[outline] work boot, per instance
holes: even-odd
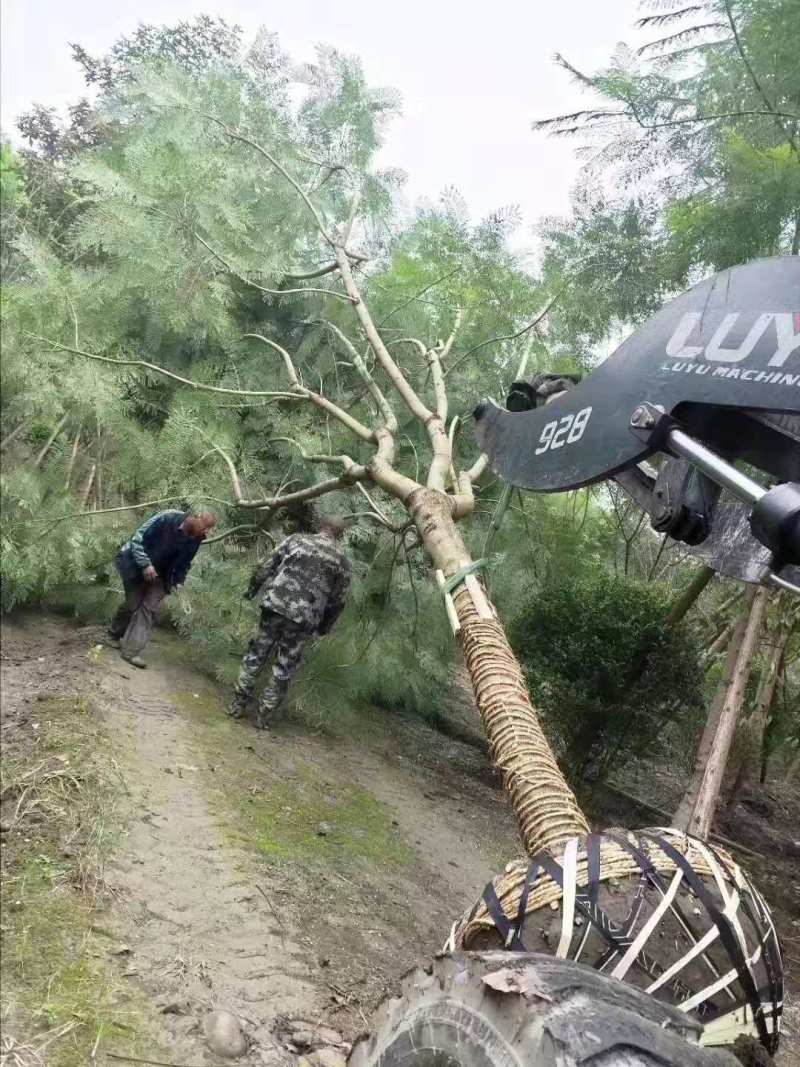
[[[273,709],[269,708],[259,707],[256,714],[255,723],[256,728],[263,731],[269,730],[271,720],[273,713]]]
[[[147,669],[147,664],[139,655],[128,655],[124,653],[121,653],[121,657],[124,661],[137,668],[142,669]]]
[[[247,700],[239,696],[235,696],[225,711],[229,716],[235,719],[241,719],[247,708]]]

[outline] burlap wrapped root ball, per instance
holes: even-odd
[[[732,1046],[742,1034],[757,1040],[771,1053],[777,1048],[783,999],[782,957],[770,912],[760,894],[728,853],[674,829],[655,828],[632,832],[618,829],[571,839],[557,856],[547,852],[529,860],[514,861],[487,886],[476,905],[454,925],[445,951],[503,948],[546,953],[582,962],[634,985],[692,1014],[705,1025],[704,1044]]]

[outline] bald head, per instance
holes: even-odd
[[[338,516],[325,516],[318,521],[318,533],[333,540],[338,541],[343,537],[347,527],[345,520]]]
[[[217,523],[217,517],[213,512],[207,511],[203,511],[189,514],[183,523],[183,527],[190,536],[199,539],[203,539],[208,531],[214,527]]]

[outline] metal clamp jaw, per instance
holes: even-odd
[[[660,407],[645,402],[637,407],[631,415],[630,428],[632,433],[651,447],[685,459],[698,471],[717,485],[728,490],[738,499],[751,506],[749,521],[753,536],[772,553],[774,570],[778,570],[787,565],[800,566],[800,484],[786,482],[767,489],[697,440],[684,432],[677,421]],[[796,587],[773,574],[770,582],[800,593]]]

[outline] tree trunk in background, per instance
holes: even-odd
[[[761,624],[767,593],[763,588],[750,588],[745,597],[744,607],[731,637],[724,673],[714,698],[696,756],[695,769],[687,791],[676,812],[674,825],[701,838],[706,838],[711,827],[730,749],[742,703]]]
[[[94,484],[96,469],[96,465],[92,464],[90,471],[81,494],[81,502],[84,507],[86,506]]]
[[[460,627],[459,636],[478,709],[486,732],[493,761],[499,767],[515,813],[526,850],[531,856],[547,848],[556,849],[571,837],[588,833],[588,823],[560,770],[530,700],[523,674],[499,619],[482,617],[468,588],[463,583],[453,591],[453,602]],[[450,578],[472,561],[452,518],[451,502],[437,490],[419,489],[407,500],[407,506],[434,567]]]
[[[81,437],[82,427],[79,427],[74,440],[70,456],[65,481],[65,490],[69,491],[72,475],[76,460]]]
[[[16,439],[28,428],[29,424],[27,421],[23,421],[0,442],[0,449],[4,448]]]
[[[719,633],[701,654],[701,665],[704,669],[708,669],[712,662],[723,650],[727,645],[729,648],[729,641],[735,629],[735,623],[731,623],[724,626],[723,630]]]
[[[49,451],[57,437],[67,422],[68,416],[64,415],[59,421],[52,433],[38,454],[35,456],[33,464],[34,468],[40,468]]]
[[[742,787],[761,778],[761,771],[764,764],[764,751],[766,730],[770,720],[786,651],[796,620],[792,605],[787,598],[777,597],[777,618],[771,643],[771,651],[762,672],[752,713],[747,719],[740,722],[734,742],[734,747],[737,751],[736,766],[730,768],[730,781],[726,789],[726,805],[733,806]]]
[[[664,620],[665,625],[670,626],[675,625],[683,619],[714,576],[715,572],[711,567],[701,566],[697,573],[685,591],[676,598],[670,608]]]

